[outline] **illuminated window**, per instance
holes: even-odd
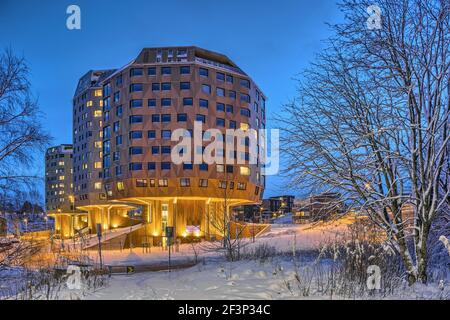
[[[240,129],[243,131],[247,131],[249,128],[249,124],[245,123],[241,123],[240,125]]]
[[[158,186],[161,187],[167,187],[168,185],[168,180],[166,179],[159,179],[158,182]]]
[[[61,181],[65,180],[65,176],[59,176],[59,180]]]
[[[87,101],[86,107],[87,106],[88,107],[92,107],[93,106],[93,102],[94,101],[91,100]]]
[[[240,190],[246,190],[247,185],[245,184],[247,183],[238,183],[237,185],[237,189]]]
[[[96,90],[95,89],[94,96],[97,97],[101,97],[102,95],[102,90],[100,89]]]
[[[124,184],[123,182],[117,182],[116,184],[118,192],[119,191],[123,191],[125,189]]]
[[[59,161],[58,164],[60,166],[64,166],[64,161]]]
[[[102,183],[101,182],[97,182],[94,184],[94,188],[97,190],[101,190],[102,188]]]
[[[249,167],[241,166],[240,169],[240,174],[245,176],[249,176],[250,174],[250,169]]]
[[[102,167],[102,162],[98,161],[100,162],[95,162],[94,164],[94,168],[97,169],[101,169]]]
[[[95,148],[102,148],[102,141],[95,141],[94,146],[95,144]]]
[[[180,186],[183,187],[190,187],[190,179],[188,178],[181,178],[180,181]]]
[[[101,117],[102,115],[102,111],[100,110],[95,110],[94,113],[94,117]]]

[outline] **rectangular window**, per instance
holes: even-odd
[[[202,68],[200,68],[199,71],[199,75],[203,77],[208,77],[208,69]]]
[[[148,75],[151,76],[156,76],[156,67],[149,67],[148,70]]]
[[[232,90],[231,89],[228,93],[229,98],[235,100],[236,98],[236,92]]]
[[[225,127],[225,119],[221,118],[217,118],[216,121],[216,125],[220,127]]]
[[[227,187],[227,182],[225,181],[219,181],[219,188],[222,189],[226,189]]]
[[[143,69],[141,68],[134,68],[130,69],[130,77],[138,76],[142,76],[143,74]]]
[[[225,74],[217,72],[216,75],[216,79],[220,81],[225,81]]]
[[[233,76],[229,75],[227,75],[226,78],[226,82],[231,83],[235,82],[234,81]]]
[[[188,66],[181,66],[180,69],[180,74],[190,74],[190,67]]]
[[[241,79],[240,81],[240,85],[242,86],[250,89],[250,81],[246,79]]]
[[[206,179],[200,179],[199,182],[199,187],[204,187],[202,188],[208,187],[208,180]]]
[[[129,120],[130,124],[135,124],[144,122],[143,121],[143,116],[141,115],[133,115],[129,117]]]
[[[132,99],[134,100],[130,100],[130,108],[139,108],[143,106],[143,104],[142,99]]]
[[[148,99],[148,107],[156,107],[156,99]]]
[[[149,171],[153,171],[156,170],[156,163],[154,162],[149,162],[148,165],[148,169]]]
[[[190,179],[188,178],[181,178],[180,181],[180,186],[183,187],[190,187]]]
[[[162,114],[161,117],[161,122],[166,123],[172,122],[171,121],[171,114]]]
[[[199,99],[199,107],[204,108],[208,108],[208,100],[204,99]]]
[[[142,170],[142,163],[138,163],[136,162],[134,163],[130,163],[129,166],[129,170],[132,171],[138,171]]]
[[[183,170],[193,170],[193,164],[191,163],[183,163]]]
[[[152,91],[160,91],[160,83],[152,83]]]
[[[240,114],[243,116],[250,117],[251,113],[249,109],[243,108],[240,109]]]
[[[224,97],[225,95],[225,90],[223,88],[217,87],[216,90],[216,95],[219,96]]]
[[[150,179],[149,182],[150,187],[155,187],[156,186],[156,182],[155,181],[157,180],[153,179]]]
[[[161,187],[168,187],[168,180],[166,179],[159,179],[158,182],[158,186]],[[170,166],[170,163],[169,164]]]
[[[232,129],[236,129],[237,125],[236,126],[236,121],[232,120],[230,120],[229,123],[229,128]]]
[[[203,164],[199,164],[199,170],[202,171],[208,171],[208,164],[206,163],[201,163]]]
[[[114,122],[113,126],[113,130],[116,134],[120,129],[120,123],[121,122],[118,121]]]
[[[148,139],[155,139],[156,137],[156,131],[154,130],[149,130],[148,133]]]
[[[123,140],[121,134],[120,136],[116,136],[115,141],[117,146],[120,145],[122,145]]]
[[[161,133],[161,139],[166,139],[170,140],[171,138],[171,130],[162,130]]]
[[[102,95],[102,90],[100,89],[98,89],[94,91],[94,96],[97,97],[101,97]]]
[[[117,190],[120,191],[124,191],[125,189],[124,183],[120,181],[116,183]]]
[[[166,155],[171,154],[171,147],[169,146],[161,146],[161,154]]]
[[[122,75],[120,75],[116,78],[115,82],[116,86],[121,86],[123,82],[123,78]]]
[[[143,148],[141,147],[134,146],[136,147],[130,147],[129,150],[129,155],[142,155],[143,153]]]
[[[187,114],[183,113],[179,114],[177,114],[177,122],[186,122],[187,120]]]
[[[171,166],[171,163],[169,162],[161,162],[161,170],[170,170]]]
[[[170,107],[172,105],[172,101],[171,98],[165,98],[161,99],[161,106],[164,107]]]
[[[114,102],[117,103],[120,101],[120,91],[118,91],[114,93]]]
[[[158,146],[153,146],[151,147],[152,155],[158,155],[160,151],[160,147]]]
[[[139,83],[134,83],[130,85],[130,92],[142,92],[143,90],[143,84]]]
[[[180,82],[180,90],[189,90],[190,88],[190,82]]]
[[[238,183],[237,186],[237,190],[246,190],[246,186],[247,187],[246,183]]]
[[[129,136],[130,140],[138,139],[142,139],[142,131],[130,131]]]
[[[224,112],[225,110],[225,105],[222,103],[217,103],[216,106],[216,110],[219,112]]]
[[[196,117],[196,121],[200,121],[201,122],[206,123],[206,116],[201,114],[197,114]]]
[[[115,175],[118,176],[122,175],[122,166],[118,165],[120,166],[116,166],[115,169]]]
[[[152,117],[152,123],[160,122],[160,115],[158,114],[153,114]]]
[[[212,93],[211,92],[211,86],[206,84],[202,84],[202,92],[208,94]]]
[[[137,179],[136,182],[136,187],[148,187],[148,184],[146,179]]]
[[[244,102],[250,103],[250,96],[246,94],[242,93],[240,93],[240,100]]]
[[[162,67],[161,70],[161,75],[171,75],[171,67]]]
[[[123,112],[123,108],[120,104],[120,106],[117,106],[116,111],[116,116],[118,117],[122,117]]]
[[[183,106],[193,106],[193,98],[187,97],[188,98],[183,98]]]
[[[161,86],[161,90],[166,91],[170,91],[171,89],[171,83],[169,82],[164,82],[166,83],[162,83]]]
[[[233,112],[233,106],[228,104],[226,106],[226,112],[229,113],[233,114],[234,110]]]
[[[250,173],[250,169],[249,167],[241,166],[240,169],[240,174],[244,176],[250,176],[251,172]]]

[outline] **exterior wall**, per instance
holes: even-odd
[[[46,208],[47,212],[69,211],[73,209],[73,202],[71,197],[73,193],[73,173],[72,164],[73,150],[72,145],[62,145],[50,148],[46,152],[45,166],[46,170],[45,177],[45,182]]]

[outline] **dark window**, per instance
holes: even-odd
[[[234,81],[233,76],[229,75],[227,75],[226,78],[226,82],[231,83],[235,82]]]
[[[208,100],[204,99],[200,99],[199,102],[199,106],[203,108],[208,108]]]
[[[152,83],[152,91],[159,91],[160,89],[160,83]]]
[[[130,163],[129,166],[129,170],[132,171],[137,171],[142,170],[142,163]]]
[[[161,106],[166,107],[167,107],[171,106],[172,102],[173,101],[169,98],[164,98],[162,99],[161,100]]]
[[[193,104],[193,98],[183,98],[183,106],[192,106]]]
[[[240,82],[241,86],[243,86],[250,89],[250,81],[246,79],[241,79]]]
[[[130,92],[142,92],[143,90],[143,84],[139,83],[135,83],[130,85]]]
[[[156,67],[149,67],[148,70],[148,75],[151,76],[155,76],[156,74]]]
[[[193,164],[191,163],[183,163],[183,170],[193,170]]]
[[[137,179],[136,182],[136,187],[147,187],[148,185],[147,180],[145,179]]]
[[[154,162],[149,162],[148,165],[148,170],[156,170],[156,163]]]
[[[123,108],[120,104],[120,106],[117,106],[116,111],[116,116],[118,117],[122,117],[123,112]]]
[[[160,115],[158,114],[153,114],[152,117],[152,122],[154,123],[156,122],[160,122]]]
[[[199,165],[199,170],[202,171],[208,171],[208,164],[204,163],[200,164]]]
[[[115,84],[116,82],[116,86],[121,86],[123,82],[123,78],[122,75],[119,75],[116,79]]]
[[[243,108],[240,109],[240,114],[247,117],[250,117],[251,113],[249,109]]]
[[[233,173],[234,169],[235,168],[231,165],[227,165],[226,168],[226,172],[229,173]]]
[[[200,121],[204,123],[206,123],[206,116],[201,114],[197,114],[196,117],[196,121]]]
[[[181,66],[180,69],[180,74],[190,74],[190,67],[188,66]]]
[[[190,187],[190,179],[188,178],[181,178],[180,181],[180,186],[183,187]]]
[[[170,170],[171,166],[171,163],[169,162],[161,162],[161,170]]]
[[[232,129],[236,129],[236,121],[232,120],[230,120],[229,123],[229,128]]]
[[[225,79],[225,74],[221,73],[218,72],[216,75],[216,79],[220,81],[224,81]]]
[[[143,74],[143,69],[141,68],[134,68],[130,69],[130,77],[137,76],[142,76]]]
[[[142,131],[131,131],[129,134],[129,136],[131,140],[136,139],[142,139],[143,135],[142,136]]]
[[[179,114],[177,114],[177,122],[186,122],[187,120],[187,114],[183,113]]]
[[[199,71],[199,75],[203,77],[208,77],[208,69],[202,68],[200,68]]]
[[[131,124],[136,123],[142,123],[143,121],[143,116],[141,115],[133,115],[129,117],[129,121]]]
[[[190,88],[190,82],[180,82],[180,90],[189,90]]]
[[[148,139],[155,139],[156,137],[156,131],[154,130],[149,130],[148,133]]]
[[[122,145],[123,139],[121,134],[120,136],[116,136],[115,141],[116,141],[116,145]]]
[[[206,84],[202,84],[202,92],[208,94],[212,93],[211,92],[211,86]]]
[[[161,149],[161,154],[168,155],[166,154],[171,154],[171,147],[169,146],[162,146]]]
[[[156,99],[148,99],[148,107],[156,107]]]
[[[227,103],[226,108],[226,112],[229,113],[233,113],[233,106],[232,105],[228,105]]]
[[[223,88],[217,87],[216,90],[216,95],[219,96],[224,97],[225,95],[225,90]]]
[[[161,75],[171,75],[171,67],[162,67],[161,70]]]
[[[130,107],[133,108],[138,108],[143,106],[143,104],[142,99],[135,99],[130,101]]]
[[[222,103],[217,103],[216,106],[216,110],[222,112],[226,111],[225,110],[225,105]]]
[[[132,155],[142,155],[143,153],[143,149],[142,147],[138,147],[134,146],[136,147],[130,147],[129,150],[129,154]]]
[[[162,83],[161,86],[161,90],[166,91],[170,91],[171,89],[171,83],[169,82],[164,82],[166,83]]]
[[[217,118],[216,121],[216,125],[222,127],[226,126],[225,125],[225,120],[222,118]]]
[[[208,187],[208,180],[206,179],[200,179],[199,182],[199,187]]]
[[[158,146],[153,146],[151,147],[152,155],[158,155],[160,150],[160,147]]]
[[[240,95],[240,100],[245,102],[250,103],[250,96],[246,94],[242,93]]]
[[[171,122],[171,114],[162,114],[161,117],[161,122],[166,123]]]

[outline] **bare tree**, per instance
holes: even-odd
[[[373,4],[369,0],[346,0],[339,4],[347,19],[344,23],[333,27],[335,35],[330,41],[329,47],[305,73],[299,84],[299,98],[285,107],[285,113],[280,119],[286,129],[283,139],[287,160],[287,171],[293,178],[293,185],[309,185],[311,192],[338,192],[342,194],[349,209],[365,210],[374,222],[385,230],[401,257],[407,271],[409,282],[427,281],[427,243],[433,221],[443,209],[449,194],[442,181],[448,181],[450,105],[449,97],[450,89],[449,73],[450,61],[450,4],[446,1],[405,0],[399,1],[382,0],[378,2],[382,12],[380,29],[370,30],[367,26],[367,9]],[[412,218],[405,214],[408,207],[412,208]],[[407,243],[411,232],[412,246]]]
[[[24,58],[19,57],[14,54],[11,49],[7,49],[2,53],[0,53],[0,192],[7,195],[23,189],[24,185],[30,185],[38,179],[37,175],[29,173],[36,156],[42,157],[39,153],[45,148],[50,139],[41,126],[40,121],[40,115],[37,102],[33,97],[29,80],[29,69]]]

